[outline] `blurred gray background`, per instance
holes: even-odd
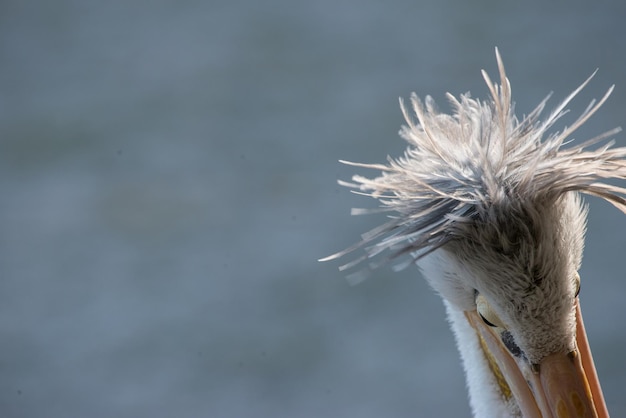
[[[384,162],[386,155],[399,156],[406,144],[396,135],[402,121],[396,98],[430,94],[446,109],[444,92],[488,96],[479,71],[484,68],[496,79],[494,46],[501,48],[520,116],[553,90],[552,107],[598,67],[600,71],[561,123],[570,123],[593,97],[601,97],[613,82],[618,88],[605,106],[575,137],[582,140],[626,122],[626,7],[623,2],[392,1],[117,1],[3,1],[0,5],[0,392],[0,417],[363,417],[470,417],[460,362],[440,302],[414,268],[396,275],[385,268],[359,286],[349,287],[336,262],[320,263],[315,260],[354,243],[362,233],[383,221],[379,216],[349,217],[350,208],[376,205],[335,184],[357,170],[336,161]],[[591,208],[581,298],[596,362],[613,416],[626,416],[625,293],[626,216],[599,199],[588,199]],[[617,143],[626,147],[626,135],[618,134]]]

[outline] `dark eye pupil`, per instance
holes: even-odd
[[[581,286],[579,282],[575,293],[575,297],[579,297],[577,296],[579,295]]]
[[[481,318],[485,324],[491,327],[496,327],[496,325],[487,320],[479,311],[479,314]]]

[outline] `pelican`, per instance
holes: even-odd
[[[571,145],[571,135],[601,107],[613,90],[613,85],[599,101],[592,101],[572,125],[551,133],[553,125],[566,111],[567,104],[589,83],[595,72],[545,117],[541,116],[550,94],[532,111],[521,119],[515,116],[510,86],[499,51],[495,50],[500,79],[499,86],[482,70],[491,97],[483,102],[465,94],[457,98],[447,93],[452,113],[440,112],[429,95],[423,101],[412,93],[409,107],[400,98],[400,104],[406,123],[399,133],[409,144],[403,156],[383,164],[344,163],[381,172],[377,178],[354,175],[351,182],[338,181],[356,192],[379,200],[378,209],[352,209],[352,214],[389,213],[388,221],[364,234],[358,243],[319,261],[334,260],[361,248],[365,254],[339,268],[344,270],[364,262],[363,268],[347,277],[356,283],[378,267],[388,263],[399,269],[416,263],[431,287],[442,297],[464,368],[471,409],[474,417],[609,417],[587,340],[578,298],[587,209],[580,195],[585,194],[602,198],[626,213],[626,189],[605,182],[611,179],[626,179],[626,148],[615,148],[608,138],[621,130],[616,128],[577,145]]]

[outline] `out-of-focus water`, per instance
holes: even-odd
[[[575,137],[584,138],[626,123],[625,7],[620,3],[471,2],[435,1],[210,1],[109,2],[67,1],[4,2],[0,7],[0,416],[5,417],[292,417],[469,416],[462,371],[441,303],[414,269],[396,275],[385,269],[361,285],[350,288],[334,263],[319,264],[316,259],[349,245],[382,220],[376,217],[349,218],[349,208],[373,204],[335,185],[338,178],[349,179],[353,169],[339,165],[338,159],[382,163],[387,154],[398,155],[405,146],[396,133],[402,121],[396,98],[414,92],[433,95],[444,106],[445,91],[487,96],[479,71],[483,67],[495,76],[494,45],[500,48],[511,79],[519,113],[526,113],[552,89],[555,104],[599,66],[600,72],[574,105],[573,116],[615,82],[618,88],[605,106]],[[626,416],[625,303],[624,261],[626,217],[607,204],[592,199],[581,296],[588,330],[612,415]],[[626,146],[622,133],[615,140]]]

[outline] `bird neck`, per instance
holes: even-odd
[[[444,300],[448,316],[463,363],[471,406],[474,417],[491,417],[515,418],[522,417],[519,408],[515,400],[511,395],[506,382],[494,360],[489,359],[479,337],[468,321],[464,313]]]

